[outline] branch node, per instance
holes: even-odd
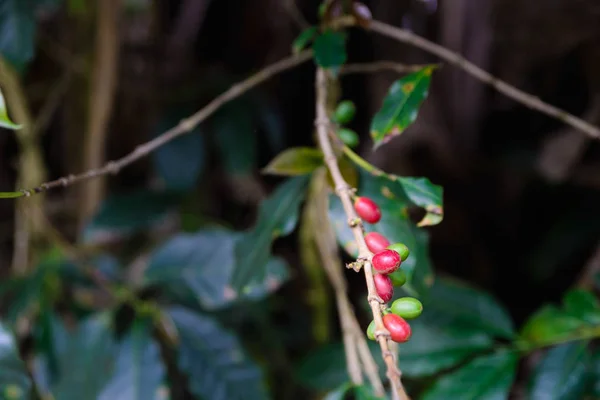
[[[385,304],[385,303],[378,295],[374,294],[369,294],[367,300],[368,298],[368,302],[370,303],[374,301],[380,304]]]
[[[377,340],[380,337],[384,337],[388,340],[391,336],[388,330],[376,330],[374,334]],[[383,356],[391,355],[392,357],[394,356],[392,352],[388,350],[388,351],[383,352]]]
[[[361,225],[362,224],[362,220],[360,218],[356,217],[355,218],[351,218],[348,220],[348,224],[350,228],[354,228]]]
[[[106,164],[106,169],[110,174],[114,175],[118,174],[120,169],[118,164],[114,161],[111,161]]]

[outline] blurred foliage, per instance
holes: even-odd
[[[180,399],[248,400],[278,398],[377,399],[369,386],[349,383],[342,337],[332,321],[311,317],[309,307],[329,307],[334,297],[313,270],[321,265],[310,230],[319,229],[319,220],[306,230],[305,202],[312,174],[323,168],[323,154],[315,147],[287,145],[276,103],[262,92],[251,92],[221,107],[207,122],[159,148],[151,157],[151,173],[155,184],[115,191],[106,197],[95,215],[76,236],[81,240],[72,246],[52,235],[50,250],[41,252],[29,275],[7,277],[0,285],[3,313],[0,325],[0,397],[7,399],[105,400]],[[600,303],[592,290],[572,289],[562,294],[562,304],[545,303],[520,324],[494,295],[471,284],[435,272],[429,253],[429,232],[422,228],[443,222],[443,189],[425,177],[396,176],[379,170],[348,148],[339,146],[339,162],[344,176],[360,195],[374,199],[384,214],[377,226],[366,224],[366,232],[378,230],[392,242],[405,242],[412,254],[402,265],[409,281],[394,297],[417,296],[425,306],[421,318],[412,322],[412,340],[401,345],[399,362],[406,385],[415,399],[507,400],[518,389],[532,399],[591,399],[600,397],[600,355],[593,340],[600,336]],[[0,2],[0,56],[23,75],[36,53],[37,14],[67,7],[72,17],[89,12],[85,1],[71,0],[65,4],[55,0],[4,0]],[[369,124],[374,147],[381,146],[413,124],[427,95],[435,66],[427,66],[394,82]],[[293,52],[311,47],[315,64],[335,74],[348,58],[346,32],[313,26],[302,31],[292,45]],[[548,232],[546,242],[532,256],[533,268],[542,278],[557,268],[555,260],[566,258],[573,249],[559,246],[564,226],[574,228],[588,214],[578,210]],[[231,204],[210,205],[205,195],[211,180],[256,183],[257,170],[271,176],[255,185],[261,188],[255,204],[240,195]],[[354,259],[358,252],[342,206],[328,179],[328,213],[343,257]],[[166,105],[147,134],[152,139],[197,110],[196,104]],[[214,96],[235,82],[230,76],[207,79],[204,92]],[[3,97],[0,93],[0,127],[17,130]],[[385,381],[385,370],[379,347],[373,341],[368,344]],[[312,280],[310,295],[297,261],[300,253]],[[358,306],[357,313],[365,328],[371,317]],[[366,308],[362,279],[362,291],[349,293]],[[577,231],[579,236],[594,237],[594,227]],[[214,209],[239,210],[227,219]],[[21,197],[23,192],[1,192],[0,198]],[[523,364],[534,364],[531,372],[520,374]],[[313,327],[314,320],[335,327]],[[306,248],[289,250],[298,243]],[[328,309],[316,315],[328,317]]]

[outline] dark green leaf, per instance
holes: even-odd
[[[534,400],[577,400],[582,399],[587,385],[589,376],[587,370],[590,360],[590,355],[587,348],[588,341],[580,341],[559,345],[550,349],[537,366],[531,381],[529,399]]]
[[[107,198],[101,205],[100,209],[86,228],[84,232],[84,241],[92,241],[98,237],[106,235],[129,235],[158,224],[164,220],[168,214],[178,203],[181,197],[177,193],[140,190],[131,193],[114,195]]]
[[[58,361],[60,376],[59,380],[52,390],[55,399],[65,400],[95,399],[110,378],[113,370],[115,349],[111,324],[111,314],[103,313],[88,318],[79,325],[76,331],[69,336],[66,348]]]
[[[473,360],[458,370],[442,377],[436,381],[421,399],[426,400],[451,399],[472,400],[506,400],[513,382],[519,357],[518,353],[502,350],[490,355],[477,357]]]
[[[21,128],[21,125],[13,123],[8,115],[5,101],[4,96],[0,89],[0,127],[16,130]],[[9,193],[5,193],[3,197],[8,198]],[[21,194],[21,192],[13,192],[13,194]],[[19,195],[14,197],[20,197]]]
[[[227,104],[220,108],[210,120],[212,136],[217,146],[223,164],[226,171],[231,174],[238,175],[250,174],[256,168],[257,162],[257,140],[255,123],[251,107],[246,101],[238,100]]]
[[[341,385],[341,386],[330,392],[325,396],[323,400],[344,400],[348,391],[352,388],[353,388],[353,384],[350,382],[346,382]]]
[[[382,107],[373,118],[370,129],[375,148],[387,142],[395,136],[399,135],[410,125],[416,120],[421,105],[427,96],[432,74],[436,66],[434,65],[425,67],[419,71],[410,74],[393,83],[389,90],[387,95],[383,101]]]
[[[180,343],[178,354],[178,367],[189,376],[189,388],[193,394],[202,398],[214,400],[244,400],[267,399],[267,394],[264,388],[262,374],[260,370],[246,355],[237,338],[231,333],[225,330],[215,321],[207,316],[195,314],[181,307],[174,307],[168,311],[179,333]]]
[[[566,293],[563,300],[564,308],[567,314],[581,319],[591,324],[600,324],[600,304],[595,295],[591,292],[580,289],[574,289]]]
[[[323,155],[318,149],[311,147],[297,147],[288,149],[278,155],[263,169],[263,173],[268,174],[275,175],[294,176],[310,174],[316,169],[323,165]]]
[[[314,38],[318,32],[318,27],[314,26],[311,26],[302,31],[297,38],[293,41],[292,48],[294,53],[298,53],[304,49]]]
[[[326,30],[315,39],[313,46],[315,60],[316,64],[323,68],[337,68],[343,65],[346,61],[347,57],[345,43],[345,37],[343,33],[330,30]]]
[[[474,332],[511,339],[515,336],[514,325],[508,313],[492,296],[485,292],[453,279],[437,277],[435,283],[422,300],[425,312],[432,314],[442,323],[446,321],[459,332],[468,329]]]
[[[258,219],[254,227],[243,235],[238,241],[235,248],[236,260],[236,267],[232,277],[231,285],[234,291],[239,292],[250,283],[264,280],[266,273],[265,267],[270,258],[270,251],[272,242],[275,238],[289,234],[295,229],[299,216],[299,207],[305,196],[309,180],[306,175],[289,179],[275,190],[268,199],[261,204]]]
[[[342,342],[325,344],[319,347],[300,360],[295,369],[295,375],[298,380],[304,387],[320,391],[334,390],[347,382],[349,378],[347,368],[344,346]],[[373,342],[369,342],[369,346],[374,357],[379,366],[379,372],[382,379],[385,378],[385,365],[381,356],[381,352],[377,344]]]
[[[588,389],[589,395],[593,396],[593,399],[600,398],[600,351],[595,350],[593,354],[590,361],[589,371],[591,384]]]
[[[22,70],[28,62],[32,60],[34,56],[35,34],[36,29],[35,12],[35,1],[27,0],[1,0],[0,5],[0,54],[18,70]]]
[[[206,229],[193,234],[178,234],[161,246],[151,255],[148,268],[145,272],[146,284],[160,284],[162,288],[175,294],[181,293],[185,287],[201,306],[207,309],[214,309],[223,307],[240,298],[259,298],[278,288],[288,277],[287,265],[279,259],[271,258],[266,265],[266,274],[263,280],[257,280],[245,285],[240,294],[233,290],[230,286],[231,277],[236,267],[235,252],[236,243],[244,237],[240,234],[223,229]]]
[[[569,337],[577,330],[585,327],[587,323],[576,317],[572,316],[552,305],[548,305],[541,308],[529,318],[522,328],[520,336],[526,341],[533,345],[537,345],[549,343]]]
[[[47,396],[51,394],[52,385],[56,383],[60,377],[60,360],[64,359],[67,347],[70,339],[69,334],[61,319],[48,307],[45,307],[41,313],[38,325],[36,327],[36,343],[35,345],[37,352],[34,362],[33,376],[38,390]]]
[[[118,355],[114,373],[109,383],[102,391],[97,400],[144,400],[161,399],[160,392],[165,375],[165,369],[162,363],[159,346],[151,337],[152,327],[151,323],[139,321],[135,321],[129,333],[118,346]]]
[[[466,329],[461,330],[453,329],[451,321],[438,318],[437,313],[431,312],[425,307],[423,314],[417,319],[410,322],[413,333],[409,342],[399,345],[401,357],[402,372],[404,376],[413,377],[420,377],[432,375],[466,360],[470,356],[491,348],[494,342],[488,335]]]
[[[195,186],[200,175],[206,163],[206,150],[204,137],[198,126],[190,132],[164,144],[155,152],[152,155],[155,167],[162,181],[167,189],[180,190],[190,190]],[[156,130],[156,134],[158,135],[166,131],[187,116],[193,114],[194,108],[178,106],[168,112],[159,123]]]
[[[420,227],[436,225],[443,220],[443,190],[442,186],[434,185],[428,178],[402,177],[392,174],[388,174],[372,165],[349,148],[344,148],[344,152],[349,159],[371,175],[384,177],[389,180],[400,185],[408,198],[414,205],[421,207],[427,212],[423,219],[416,225]]]
[[[355,400],[382,400],[387,398],[384,396],[376,396],[372,388],[368,386],[364,385],[360,386],[358,386],[354,387],[354,390]]]
[[[32,385],[24,363],[20,358],[14,336],[4,324],[0,323],[0,395],[3,399],[10,400],[24,400],[29,398]]]
[[[360,183],[357,191],[363,196],[368,196],[379,205],[382,211],[382,219],[375,225],[365,224],[365,230],[369,232],[376,231],[382,234],[392,243],[401,242],[407,245],[411,252],[407,260],[402,263],[402,268],[408,276],[408,283],[404,287],[413,292],[419,292],[430,286],[433,281],[433,274],[428,256],[427,241],[427,233],[416,228],[408,216],[408,208],[410,204],[408,198],[400,186],[395,182],[391,182],[386,178],[373,176],[360,169]],[[351,256],[357,257],[358,252],[353,235],[348,225],[347,218],[340,200],[333,193],[330,197],[330,205],[329,214],[339,242]]]

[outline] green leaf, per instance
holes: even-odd
[[[594,293],[581,289],[574,289],[567,292],[563,299],[564,310],[570,315],[583,320],[591,324],[600,324],[600,304]]]
[[[311,147],[296,147],[285,150],[274,158],[262,171],[265,174],[288,176],[296,176],[309,174],[323,165],[323,155],[318,149]]]
[[[268,199],[261,204],[259,212],[258,220],[253,228],[244,234],[238,241],[235,248],[236,260],[236,267],[232,277],[231,284],[234,291],[239,292],[250,283],[264,280],[266,273],[265,268],[270,257],[272,241],[276,238],[290,234],[295,228],[299,218],[299,211],[300,205],[305,197],[309,180],[306,175],[289,179],[275,190]]]
[[[537,366],[531,379],[531,383],[528,398],[532,400],[577,400],[582,399],[589,380],[588,370],[587,369],[590,362],[590,355],[587,348],[588,341],[580,341],[559,345],[550,349]]]
[[[129,193],[112,195],[103,202],[99,210],[84,230],[84,241],[89,242],[106,235],[127,236],[161,223],[178,204],[181,197],[178,193],[143,190],[139,190]]]
[[[383,400],[387,398],[384,396],[376,396],[372,388],[368,386],[364,385],[360,385],[362,386],[358,386],[354,387],[354,392],[355,400]]]
[[[343,33],[334,31],[327,29],[315,39],[313,46],[315,60],[316,64],[323,68],[337,68],[343,65],[347,59],[345,37]]]
[[[600,351],[595,350],[593,354],[590,361],[589,369],[590,379],[591,383],[588,389],[588,394],[594,398],[600,398]]]
[[[453,322],[447,319],[439,319],[438,314],[425,308],[423,314],[417,319],[410,322],[413,334],[410,341],[399,345],[399,349],[401,356],[401,363],[403,376],[419,378],[418,377],[429,376],[456,365],[464,361],[473,355],[489,349],[493,346],[494,342],[488,335],[467,329],[457,329],[452,326]]]
[[[0,323],[0,395],[3,399],[10,400],[24,400],[29,398],[32,385],[24,362],[20,358],[14,336],[4,324]]]
[[[190,132],[164,144],[152,154],[154,165],[166,189],[179,190],[189,190],[194,188],[202,171],[205,166],[207,157],[204,137],[199,125]],[[195,110],[194,108],[178,106],[167,112],[158,124],[155,134],[157,136],[174,126],[187,116],[192,114]]]
[[[256,126],[251,105],[243,98],[223,105],[210,119],[210,124],[213,138],[225,169],[229,173],[235,175],[251,174],[257,165],[257,151],[258,143],[256,133]]]
[[[299,35],[294,41],[292,45],[293,53],[296,54],[303,50],[314,38],[318,32],[318,27],[314,26],[311,26],[302,31]]]
[[[262,372],[246,355],[237,338],[230,332],[225,330],[215,321],[207,316],[195,314],[181,307],[174,307],[169,310],[169,314],[173,320],[178,331],[180,340],[177,363],[180,369],[188,375],[189,389],[193,394],[202,398],[214,400],[251,400],[268,398],[263,382]]]
[[[351,161],[363,169],[371,175],[383,177],[400,185],[408,198],[414,205],[421,207],[427,212],[423,219],[416,225],[420,227],[431,226],[441,223],[443,217],[443,187],[435,185],[427,178],[406,177],[402,177],[392,174],[388,174],[372,165],[349,148],[345,147],[344,152]]]
[[[340,386],[347,382],[349,378],[347,369],[344,344],[341,342],[327,344],[320,346],[301,359],[295,367],[295,375],[300,384],[309,389],[320,391],[339,390]],[[373,356],[379,367],[379,372],[382,379],[385,378],[385,365],[381,356],[381,352],[377,344],[373,342],[369,342],[369,347]]]
[[[114,373],[110,381],[99,395],[98,400],[144,400],[161,399],[160,391],[165,375],[165,368],[162,363],[159,345],[151,338],[152,325],[146,321],[136,320],[133,325],[131,330],[118,346],[118,355]]]
[[[145,272],[145,283],[159,286],[176,297],[186,289],[197,302],[205,309],[217,309],[228,305],[237,300],[245,298],[260,298],[277,289],[288,277],[288,267],[281,259],[271,258],[266,265],[266,274],[262,280],[255,280],[245,285],[241,293],[237,293],[230,286],[231,277],[236,268],[235,247],[238,241],[244,237],[240,234],[223,229],[217,228],[203,230],[193,234],[177,234],[153,252],[150,258],[149,265]]]
[[[21,125],[12,122],[8,115],[7,109],[5,101],[4,96],[0,89],[0,127],[10,129],[17,130],[21,128]],[[8,192],[3,195],[0,193],[1,198],[8,198],[21,197],[22,192]],[[12,194],[15,197],[7,197]]]
[[[323,400],[344,400],[348,391],[353,388],[353,384],[350,382],[346,382],[341,385],[341,386],[330,392],[325,396]]]
[[[568,314],[564,311],[552,305],[546,305],[541,308],[528,319],[522,328],[520,335],[522,339],[532,345],[542,345],[570,337],[576,331],[586,326],[585,322],[578,318]]]
[[[519,357],[518,353],[502,350],[490,355],[477,357],[473,360],[458,370],[444,376],[437,380],[421,398],[423,400],[454,399],[469,400],[506,400],[513,382]]]
[[[407,245],[411,252],[407,260],[402,263],[402,269],[407,273],[408,281],[405,287],[412,293],[422,291],[431,286],[434,278],[428,254],[427,242],[429,234],[417,228],[410,219],[408,214],[409,200],[400,185],[383,177],[370,175],[364,170],[359,171],[360,180],[358,191],[363,196],[369,197],[378,204],[382,212],[381,220],[375,225],[365,224],[366,232],[376,231],[382,234],[392,243],[401,242]],[[351,230],[348,226],[348,221],[341,202],[336,195],[332,193],[329,204],[329,213],[338,241],[352,257],[358,257],[358,250]]]
[[[67,400],[95,399],[110,378],[113,371],[115,348],[113,338],[113,332],[111,324],[111,315],[107,313],[101,313],[88,318],[79,325],[76,331],[69,335],[68,341],[64,352],[59,355],[58,365],[60,373],[60,379],[53,387],[52,393],[56,399]]]
[[[36,30],[35,11],[35,7],[36,1],[28,0],[2,0],[0,4],[0,54],[13,66],[18,70],[22,70],[34,57],[35,34]]]
[[[393,83],[389,90],[387,95],[383,101],[381,109],[377,112],[372,121],[370,129],[375,149],[391,140],[395,136],[400,135],[404,130],[416,120],[421,105],[427,96],[431,80],[431,76],[437,65],[429,65],[418,71],[407,75]]]

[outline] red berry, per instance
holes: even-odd
[[[374,255],[372,259],[372,263],[375,270],[380,273],[384,274],[388,274],[393,272],[398,269],[401,263],[401,259],[399,254],[392,250],[386,249]]]
[[[381,218],[381,212],[378,206],[374,201],[369,198],[365,197],[357,197],[354,203],[354,207],[359,217],[363,220],[368,223],[373,224],[377,223]]]
[[[382,235],[376,232],[371,232],[365,235],[365,241],[369,250],[373,253],[378,253],[383,250],[390,245],[390,242]]]
[[[394,291],[392,282],[389,276],[381,274],[374,274],[374,283],[377,293],[382,300],[386,303],[392,299]]]
[[[412,334],[411,328],[409,324],[402,318],[394,314],[389,314],[383,315],[383,323],[386,329],[390,332],[391,338],[394,342],[401,343],[407,342],[410,338]]]

